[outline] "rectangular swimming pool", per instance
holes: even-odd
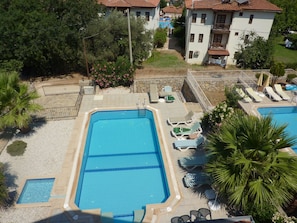
[[[288,107],[268,107],[258,108],[258,112],[263,116],[271,115],[274,121],[278,124],[287,124],[287,126],[286,130],[289,135],[289,136],[297,138],[297,127],[296,129],[297,123],[297,107],[295,106],[290,106]],[[297,144],[295,144],[292,148],[295,152],[296,154],[297,152]]]
[[[91,115],[80,174],[75,200],[76,205],[82,210],[95,209],[100,208],[102,213],[107,212],[112,212],[116,223],[117,221],[133,222],[133,210],[144,209],[147,204],[161,203],[166,201],[169,196],[169,191],[165,172],[157,133],[152,112],[148,110],[142,111],[141,116],[138,110],[123,110],[119,111],[99,111]]]

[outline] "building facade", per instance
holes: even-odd
[[[133,15],[139,17],[143,17],[146,21],[146,23],[145,28],[149,30],[156,30],[159,26],[160,4],[160,0],[145,0],[141,1],[133,0],[98,0],[98,4],[102,4],[106,7],[108,11],[115,10],[115,9],[121,11],[125,12],[125,10],[129,10],[130,15]]]
[[[281,9],[266,0],[186,0],[186,7],[187,11],[186,16],[186,35],[185,58],[186,62],[193,64],[217,64],[223,66],[236,64],[236,60],[234,59],[234,55],[238,50],[240,45],[248,38],[250,33],[253,32],[267,40],[269,37],[275,14],[281,12]]]

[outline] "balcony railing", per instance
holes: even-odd
[[[230,28],[230,24],[221,23],[217,23],[213,25],[213,30],[229,30]]]
[[[221,43],[217,42],[214,42],[210,44],[210,49],[226,49],[226,44]]]

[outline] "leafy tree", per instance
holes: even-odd
[[[285,72],[285,67],[283,63],[273,63],[271,67],[270,68],[270,73],[273,74],[273,80],[272,82],[273,84],[276,83],[277,79],[280,77],[284,76]]]
[[[279,150],[286,147],[291,147],[294,143],[294,138],[289,137],[285,131],[286,125],[276,125],[270,116],[261,118],[247,115],[242,112],[237,111],[228,121],[224,122],[218,132],[209,134],[207,148],[210,154],[209,161],[206,167],[206,171],[212,175],[214,182],[213,184],[220,194],[227,199],[228,205],[233,206],[240,210],[248,210],[249,205],[261,210],[265,210],[265,206],[273,206],[277,208],[288,202],[292,199],[292,195],[297,191],[296,179],[297,169],[297,158],[286,152]]]
[[[241,98],[242,99],[236,91],[236,86],[232,86],[234,87],[226,87],[225,89],[226,103],[228,107],[237,108],[239,107],[238,102]]]
[[[154,36],[154,47],[155,45],[158,49],[159,48],[163,47],[166,41],[167,37],[167,33],[166,29],[158,28],[155,33]]]
[[[18,74],[14,72],[15,73],[0,73],[0,90],[1,92],[0,97],[1,101],[0,114],[0,128],[11,127],[18,127],[21,131],[25,132],[29,129],[29,125],[32,119],[32,113],[40,110],[41,106],[35,103],[34,104],[34,99],[39,97],[36,91],[29,91],[28,84],[20,83],[19,79]]]
[[[92,65],[101,61],[115,62],[119,56],[124,56],[129,58],[129,54],[128,21],[127,17],[121,12],[113,10],[107,17],[98,18],[92,21],[84,32],[86,46],[87,58],[88,62]],[[149,52],[152,48],[152,33],[146,30],[144,26],[146,21],[142,18],[130,15],[131,36],[132,52],[134,64],[139,65],[145,59],[149,56]]]
[[[184,7],[183,11],[182,16],[173,20],[173,28],[174,26],[173,34],[178,40],[179,46],[183,48],[185,47],[185,19],[186,11]]]
[[[244,67],[242,68],[260,69],[269,67],[271,63],[272,59],[273,52],[272,49],[272,44],[269,40],[265,40],[263,37],[257,36],[255,33],[251,32],[247,35],[243,35],[241,38],[243,42],[239,47],[238,51],[237,52],[234,56],[234,57],[237,61],[237,66]]]
[[[160,8],[162,9],[166,7],[167,5],[167,4],[165,0],[160,0]]]
[[[81,45],[81,37],[79,31],[84,26],[93,18],[97,16],[98,3],[94,0],[62,0],[40,1],[28,0],[24,1],[20,0],[10,1],[5,0],[0,2],[0,52],[2,60],[10,61],[11,60],[17,60],[23,64],[23,72],[39,75],[45,75],[59,72],[68,71],[76,66],[79,56],[79,52]]]

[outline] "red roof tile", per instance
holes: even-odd
[[[159,4],[160,0],[98,0],[97,2],[100,4],[102,4],[108,7],[128,7],[126,8],[135,7],[152,8],[157,7]]]
[[[183,9],[180,7],[177,8],[177,7],[170,5],[172,6],[167,6],[162,9],[163,12],[165,13],[169,13],[182,14]]]
[[[266,0],[249,0],[248,3],[240,4],[237,3],[236,0],[230,0],[230,3],[222,3],[222,0],[185,0],[187,10],[188,9],[208,9],[212,10],[231,11],[238,11],[251,10],[264,11],[268,11],[281,12],[281,9],[275,5],[271,3]]]

